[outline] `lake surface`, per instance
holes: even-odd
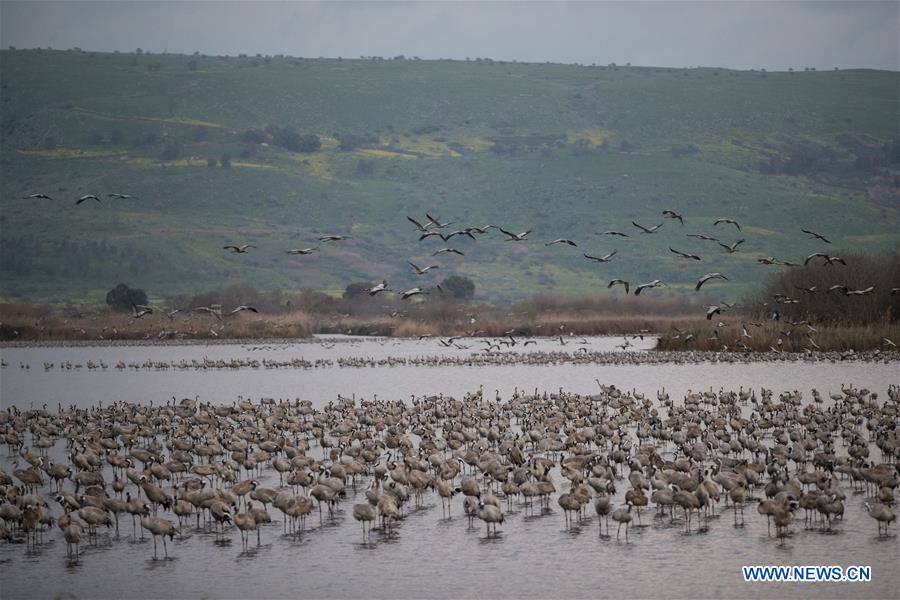
[[[124,401],[142,403],[198,396],[202,402],[232,403],[240,396],[257,399],[262,397],[311,400],[317,408],[341,395],[371,398],[397,399],[440,394],[459,396],[483,386],[486,394],[498,391],[505,398],[515,391],[555,391],[562,387],[574,393],[597,393],[598,382],[653,395],[663,388],[674,397],[682,397],[687,391],[767,387],[778,391],[816,388],[824,394],[838,392],[844,383],[881,390],[899,382],[898,363],[854,362],[766,362],[740,363],[581,365],[570,364],[469,367],[450,366],[332,367],[315,368],[183,370],[115,369],[117,361],[131,363],[245,359],[286,361],[299,358],[309,361],[349,358],[381,360],[391,357],[467,357],[483,346],[468,340],[459,341],[471,349],[444,348],[435,338],[417,341],[331,336],[316,341],[287,344],[246,344],[40,347],[0,348],[0,357],[10,365],[0,371],[0,402],[22,408],[73,404],[86,408],[98,402]],[[570,351],[582,338],[577,336],[564,347],[556,340],[536,338],[537,345],[509,347],[510,352]],[[593,351],[613,351],[624,342],[622,337],[590,337],[587,346]],[[646,351],[655,345],[655,338],[629,339],[630,350]],[[88,371],[87,361],[106,362],[107,370]],[[66,370],[59,366],[68,361],[83,368]],[[44,362],[55,364],[52,370],[44,371]]]
[[[95,547],[83,542],[79,561],[68,560],[62,535],[55,526],[34,553],[26,554],[25,545],[0,543],[0,596],[5,598],[88,597],[442,598],[649,597],[752,597],[900,598],[900,546],[893,523],[890,536],[878,539],[876,522],[864,512],[864,495],[852,492],[848,479],[841,484],[847,496],[844,521],[836,521],[832,533],[804,529],[801,509],[784,544],[767,534],[766,522],[753,503],[744,506],[745,527],[734,527],[732,511],[720,504],[706,532],[685,534],[683,524],[644,510],[641,527],[630,530],[628,543],[615,540],[615,522],[610,522],[611,539],[600,537],[594,514],[568,530],[554,494],[548,511],[528,517],[518,505],[490,539],[480,521],[469,529],[460,494],[453,499],[452,518],[442,518],[439,497],[428,491],[424,508],[410,511],[389,536],[375,529],[369,543],[362,543],[362,528],[351,516],[353,502],[362,502],[366,481],[339,503],[334,518],[320,522],[315,510],[301,536],[283,535],[280,510],[269,507],[274,523],[262,528],[260,547],[252,535],[249,552],[242,552],[239,531],[228,529],[225,543],[217,543],[213,533],[188,528],[169,545],[169,560],[154,560],[151,538],[134,540],[129,517],[120,517],[120,537],[103,531]],[[814,387],[827,397],[846,383],[876,391],[883,402],[889,385],[900,383],[900,365],[862,362],[618,365],[325,367],[308,369],[116,370],[115,362],[269,358],[273,360],[445,356],[466,356],[476,349],[443,348],[436,340],[410,341],[341,338],[292,344],[178,346],[2,348],[0,355],[8,365],[0,371],[0,404],[22,408],[73,404],[82,407],[117,401],[162,404],[174,397],[229,404],[242,397],[309,400],[319,408],[340,395],[394,400],[437,394],[460,396],[483,386],[486,398],[509,398],[514,389],[598,393],[598,382],[644,393],[655,400],[657,390],[664,388],[678,405],[688,390],[748,389],[801,390],[806,404]],[[869,583],[743,583],[741,565],[871,565],[873,581]],[[613,350],[624,338],[589,338],[591,350]],[[108,370],[59,369],[67,360],[74,364],[104,361]],[[517,352],[560,350],[560,342],[546,339]],[[278,475],[270,467],[258,478],[263,486],[278,488]],[[10,474],[13,467],[5,448],[0,449],[0,468]],[[614,505],[622,505],[628,482],[620,482]],[[652,347],[654,340],[634,340],[638,352]],[[59,441],[51,454],[62,459],[66,449]],[[552,470],[558,489],[564,487],[557,467]],[[323,451],[315,445],[309,454],[319,457]],[[46,372],[42,363],[55,363]]]

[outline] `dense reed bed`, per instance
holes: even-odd
[[[731,322],[723,327],[711,327],[667,333],[658,339],[657,350],[721,350],[726,348],[732,351],[777,352],[853,351],[896,350],[895,343],[900,343],[900,325],[889,323],[878,325],[815,325],[815,332],[805,325],[794,325],[784,322],[770,322],[758,327],[746,322],[740,323]]]
[[[674,315],[605,314],[555,310],[533,315],[492,308],[470,311],[448,311],[438,316],[423,314],[374,315],[318,314],[301,311],[279,314],[251,313],[246,311],[234,316],[218,318],[202,314],[178,313],[170,317],[163,313],[156,313],[139,318],[104,310],[93,314],[67,314],[40,307],[6,304],[0,306],[0,338],[4,341],[26,341],[220,339],[267,339],[305,338],[317,333],[388,336],[393,337],[452,336],[498,337],[509,334],[529,336],[651,334],[662,334],[674,328],[699,328],[706,322],[703,318],[688,314]]]

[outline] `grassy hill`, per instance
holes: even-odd
[[[801,228],[824,232],[836,250],[895,251],[900,241],[897,72],[857,71],[779,73],[460,61],[302,59],[286,57],[222,57],[17,50],[0,52],[3,145],[0,151],[0,298],[7,300],[98,302],[119,281],[144,288],[155,298],[247,283],[262,288],[342,290],[349,282],[386,279],[396,288],[459,274],[473,278],[480,298],[501,303],[539,293],[568,294],[607,293],[606,282],[616,276],[640,283],[657,277],[671,284],[654,295],[691,295],[694,281],[708,271],[723,271],[732,281],[708,286],[714,297],[732,300],[755,288],[774,269],[756,263],[762,256],[797,261],[826,245],[800,233]],[[530,243],[506,242],[494,231],[475,242],[463,237],[419,242],[406,214],[424,220],[425,211],[460,226],[498,224],[515,231],[533,229]],[[320,137],[321,149],[296,153],[278,134],[286,129]],[[287,256],[284,249],[314,246],[326,232],[353,236],[308,256]],[[717,244],[686,237],[687,232],[714,235],[729,243],[745,238],[737,253],[727,254]],[[405,261],[442,265],[417,281]],[[607,265],[586,261],[581,253],[603,254],[619,251]],[[233,243],[259,246],[247,254],[228,254],[221,247]],[[686,261],[667,251],[671,247],[703,256],[703,262]],[[665,222],[657,235],[640,234],[631,221],[650,226]],[[575,239],[580,247],[543,245],[558,236]],[[739,220],[743,230],[711,223],[720,216]],[[665,208],[683,213],[686,224],[661,217]],[[466,254],[429,256],[446,244]],[[103,196],[103,202],[73,203],[84,194]],[[610,228],[626,232],[629,238],[600,235]],[[110,192],[130,193],[132,200],[108,199]],[[35,192],[49,194],[53,200],[24,199]]]

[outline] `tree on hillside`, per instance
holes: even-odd
[[[364,282],[355,282],[346,286],[342,296],[346,300],[350,300],[365,295],[372,286],[368,283]]]
[[[249,143],[253,143],[257,144],[265,142],[269,139],[266,133],[261,130],[249,129],[244,132],[242,136],[244,140]]]
[[[274,125],[270,125],[266,128],[266,132],[272,137],[273,143],[286,149],[296,152],[309,153],[318,151],[321,147],[321,142],[318,136],[310,133],[306,134],[301,134],[294,128],[290,126],[286,127],[279,127]]]
[[[133,305],[146,305],[148,301],[147,294],[141,289],[133,289],[122,283],[121,283],[107,293],[106,298],[106,304],[110,306],[115,310],[123,312],[130,312]]]
[[[379,144],[379,139],[377,135],[369,133],[364,134],[344,133],[339,133],[334,135],[339,141],[338,149],[341,151],[351,151],[356,148],[365,144]]]
[[[321,142],[318,136],[310,133],[302,135],[300,139],[300,149],[297,151],[308,153],[317,152],[321,147]]]
[[[471,299],[474,295],[475,289],[475,285],[473,281],[466,277],[454,275],[443,280],[440,285],[443,290],[451,297],[456,299],[467,300]]]

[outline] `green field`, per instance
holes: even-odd
[[[479,299],[502,303],[541,293],[568,295],[607,293],[606,282],[615,276],[639,283],[659,277],[671,286],[648,292],[657,295],[693,295],[693,282],[705,272],[722,271],[732,280],[707,286],[714,297],[732,301],[755,289],[772,270],[755,259],[770,256],[798,262],[815,250],[896,251],[900,237],[900,176],[897,157],[899,73],[867,70],[783,73],[455,61],[302,59],[285,57],[221,57],[18,50],[0,52],[3,145],[0,151],[0,299],[8,301],[97,302],[119,281],[144,288],[154,299],[220,288],[243,281],[259,288],[342,290],[350,282],[387,279],[395,289],[417,283],[405,261],[442,265],[428,283],[455,273],[473,278]],[[530,242],[504,242],[496,231],[480,238],[420,241],[405,215],[424,220],[425,211],[461,227],[497,224],[516,232],[533,228]],[[321,137],[320,151],[291,152],[270,139],[246,135],[271,125]],[[283,250],[317,245],[316,236],[328,233],[352,235],[309,256],[289,257]],[[736,254],[726,254],[717,244],[686,237],[686,232],[714,235],[729,243],[745,238]],[[603,254],[619,251],[610,264],[590,263],[580,253]],[[259,246],[247,254],[228,254],[221,247],[233,243]],[[833,243],[829,247],[800,233],[801,228],[823,232]],[[665,222],[657,235],[641,235],[631,221],[650,226]],[[558,236],[577,240],[578,248],[543,245]],[[700,263],[677,258],[668,247],[703,256]],[[720,216],[739,220],[743,230],[711,223]],[[666,208],[684,214],[686,225],[660,216]],[[446,244],[466,254],[429,256]],[[101,195],[103,202],[73,203],[83,194]],[[627,232],[630,239],[599,235],[608,228]],[[360,141],[349,151],[337,146],[352,135]],[[132,200],[108,199],[110,192],[130,193]],[[33,193],[49,194],[54,200],[23,199]]]

